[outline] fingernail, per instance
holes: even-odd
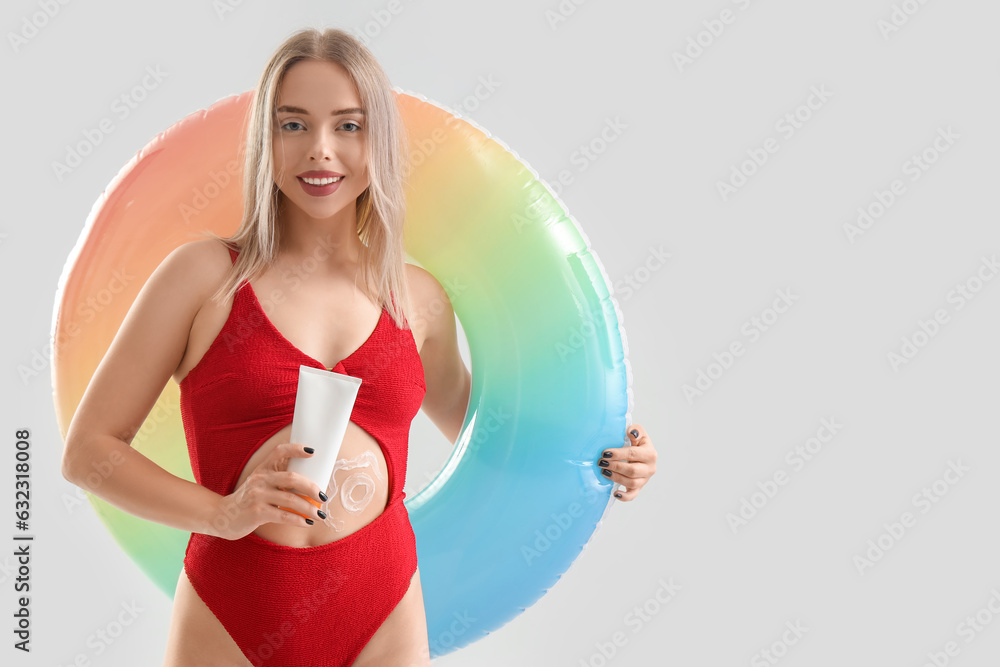
[[[607,469],[603,469],[601,472],[607,477],[610,477],[611,475],[611,471]]]
[[[609,451],[604,451],[602,455],[604,459],[605,458],[611,458],[613,454]]]
[[[633,437],[638,438],[639,436],[639,434],[637,430],[634,429],[631,431],[630,432]]]
[[[622,497],[621,493],[614,493],[615,497],[621,499],[619,498],[623,498]]]
[[[314,525],[314,521],[312,519],[306,518],[305,521],[310,525]]]
[[[320,491],[319,496],[322,502],[326,502],[328,501],[328,497],[327,496],[324,492]]]
[[[327,517],[326,513],[321,510],[317,510],[317,515],[318,513],[319,518],[324,519]]]
[[[603,460],[600,460],[598,465],[601,467],[605,468],[609,467],[609,463],[607,460],[601,459]]]
[[[304,447],[304,451],[307,453],[311,454],[315,452],[314,448],[310,447]]]

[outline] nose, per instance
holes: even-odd
[[[328,133],[327,128],[321,127],[314,133],[314,140],[311,145],[309,151],[309,156],[310,160],[319,160],[328,161],[332,159],[333,153],[333,144],[334,140],[332,134]]]

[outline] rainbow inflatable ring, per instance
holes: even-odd
[[[472,380],[470,404],[455,449],[436,478],[406,501],[416,538],[432,655],[448,654],[501,627],[546,593],[586,546],[610,507],[613,486],[596,465],[603,448],[625,446],[632,407],[631,377],[621,314],[605,272],[582,230],[539,176],[503,144],[481,128],[441,106],[397,89],[395,93],[411,144],[405,248],[408,260],[429,271],[447,290],[470,347]],[[181,120],[148,144],[120,172],[97,201],[60,278],[53,319],[55,405],[63,438],[85,389],[142,285],[168,253],[204,230],[233,234],[242,214],[239,149],[252,91],[220,101]],[[189,533],[134,517],[90,494],[92,505],[119,545],[168,596],[173,596]],[[193,481],[179,409],[179,388],[171,379],[131,445],[170,472]]]

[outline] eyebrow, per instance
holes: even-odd
[[[299,107],[284,105],[276,109],[275,113],[284,113],[282,112],[295,113],[305,115],[310,115],[308,111]],[[355,107],[356,108],[349,108],[333,111],[330,116],[335,116],[353,114],[365,115],[365,111],[363,109]]]

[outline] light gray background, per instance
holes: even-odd
[[[659,472],[635,502],[616,504],[578,561],[547,595],[508,625],[436,665],[765,665],[761,650],[773,645],[782,665],[922,665],[954,640],[952,665],[992,665],[1000,651],[1000,605],[996,411],[999,280],[987,281],[962,309],[947,295],[1000,251],[996,197],[1000,5],[989,2],[843,1],[561,2],[567,16],[553,28],[545,12],[560,10],[557,2],[402,1],[400,11],[369,42],[395,85],[458,109],[510,146],[550,184],[566,168],[574,181],[559,191],[616,285],[631,277],[641,289],[618,290],[634,377],[634,420],[650,431],[660,453]],[[17,51],[9,41],[39,9],[39,0],[4,3],[4,215],[0,220],[0,285],[4,285],[3,438],[26,425],[34,432],[33,653],[12,650],[13,557],[0,555],[5,664],[66,665],[82,654],[95,665],[155,665],[162,659],[171,604],[117,547],[87,505],[69,512],[63,503],[76,489],[58,474],[61,449],[48,374],[22,383],[17,369],[46,347],[58,279],[95,200],[121,167],[154,136],[191,112],[253,87],[267,56],[297,28],[336,26],[360,32],[389,2],[243,3],[221,16],[211,2],[70,2]],[[160,67],[168,77],[61,183],[50,166],[141,79],[146,66]],[[409,496],[448,454],[448,444],[421,413],[413,424]],[[898,177],[907,187],[885,214],[851,244],[843,228]],[[894,370],[887,357],[941,307],[950,318],[910,362]],[[780,148],[724,202],[716,185],[771,136]],[[789,477],[738,533],[725,518],[780,470]],[[142,609],[134,623],[100,656],[87,639],[133,601]],[[692,403],[681,391],[737,340],[745,351]],[[916,520],[878,561],[860,572],[855,562],[906,511]],[[940,127],[958,136],[919,179],[911,182],[903,164],[932,145]],[[800,471],[785,456],[815,435],[825,417],[843,426]],[[793,305],[754,342],[741,328],[771,305],[780,289],[794,294]],[[573,153],[599,136],[609,118],[626,126],[583,170]],[[951,460],[969,469],[931,505],[913,497],[943,478]],[[9,519],[13,509],[12,447],[2,446],[1,510]],[[498,90],[471,110],[464,103],[483,77],[494,77]],[[674,59],[701,33],[703,53],[681,69]],[[797,110],[808,119],[788,138],[775,124]],[[894,8],[916,12],[886,37],[878,22],[891,21]],[[651,246],[672,254],[662,269],[646,272]],[[830,92],[828,100],[803,111],[812,87]],[[732,21],[713,37],[708,26],[725,9]],[[655,597],[671,579],[681,589],[665,604]],[[982,630],[969,634],[965,619],[979,613]]]

